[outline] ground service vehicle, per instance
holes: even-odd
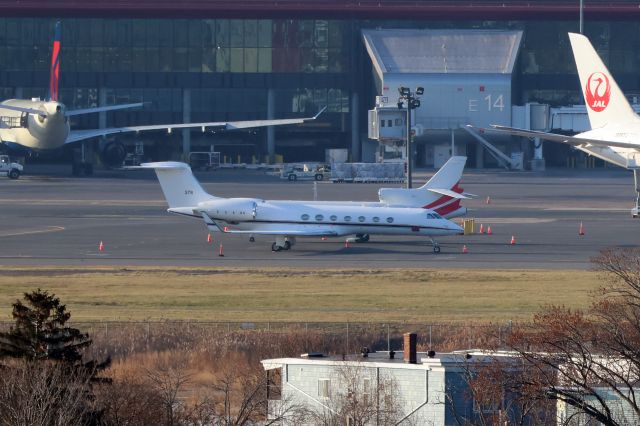
[[[0,175],[7,176],[11,179],[18,179],[21,174],[23,170],[23,166],[20,164],[15,162],[11,162],[11,161],[8,155],[0,155]]]

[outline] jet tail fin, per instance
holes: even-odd
[[[465,193],[459,185],[462,177],[467,158],[463,156],[454,156],[449,159],[427,183],[416,189],[392,188],[381,188],[378,193],[380,201],[390,205],[412,207],[421,207],[433,210],[447,218],[457,217],[466,214],[466,209],[459,204],[461,200],[471,197],[473,195]]]
[[[199,203],[216,198],[205,191],[192,173],[191,169],[188,164],[177,162],[154,162],[152,163],[144,163],[137,167],[132,167],[129,169],[154,169],[160,183],[162,190],[169,205],[170,209],[174,209],[184,207],[196,207]]]
[[[569,33],[569,37],[571,44],[579,76],[582,91],[586,104],[589,119],[592,129],[600,128],[610,123],[626,123],[639,120],[626,98],[607,68],[588,39],[581,34]]]
[[[61,38],[61,22],[57,21],[55,27],[55,31],[53,45],[50,73],[49,94],[49,100],[54,101],[58,101],[59,95],[60,60]]]

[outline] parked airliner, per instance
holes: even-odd
[[[489,130],[532,138],[539,138],[571,145],[580,150],[603,160],[634,171],[635,191],[637,192],[636,205],[632,210],[633,217],[638,217],[640,206],[640,177],[638,171],[640,167],[640,117],[635,113],[614,79],[587,38],[581,34],[568,33],[577,67],[583,95],[585,99],[591,130],[572,136],[493,125]]]
[[[324,109],[315,116],[306,118],[225,122],[211,122],[149,125],[83,130],[70,130],[69,117],[86,114],[141,107],[144,103],[136,103],[70,110],[58,100],[60,67],[61,33],[60,21],[56,24],[50,73],[49,96],[48,100],[33,99],[29,100],[15,99],[6,100],[0,103],[0,140],[11,152],[40,151],[55,150],[68,144],[92,138],[121,133],[155,130],[166,130],[170,132],[174,129],[197,128],[215,130],[233,130],[269,126],[299,124],[316,119]],[[100,146],[100,156],[103,163],[109,166],[120,166],[126,155],[125,146],[119,142],[108,142]],[[87,174],[91,174],[91,168],[85,164]]]
[[[275,240],[270,248],[274,251],[289,250],[295,243],[297,237],[337,237],[360,234],[401,235],[421,236],[429,238],[433,244],[434,253],[440,253],[440,246],[432,238],[436,236],[456,235],[464,233],[462,228],[429,209],[404,207],[372,206],[349,204],[295,201],[270,201],[257,198],[220,198],[206,193],[194,176],[188,164],[176,162],[143,163],[139,168],[155,170],[157,176],[169,206],[168,212],[203,219],[208,229],[230,234],[261,235],[275,236]]]

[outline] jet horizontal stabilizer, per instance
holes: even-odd
[[[473,197],[476,195],[465,193],[458,193],[449,189],[430,188],[426,188],[430,191],[434,193],[446,196],[457,199],[468,199]]]

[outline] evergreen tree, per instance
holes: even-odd
[[[83,351],[93,343],[88,335],[75,328],[70,327],[66,324],[71,316],[59,299],[46,291],[39,289],[33,292],[24,294],[24,303],[18,299],[13,305],[12,315],[15,323],[8,332],[0,333],[0,358],[4,357],[19,358],[31,361],[47,360],[59,362],[77,372],[90,373],[93,380],[106,380],[97,377],[97,373],[110,365],[109,359],[103,362],[90,361],[83,363]]]

